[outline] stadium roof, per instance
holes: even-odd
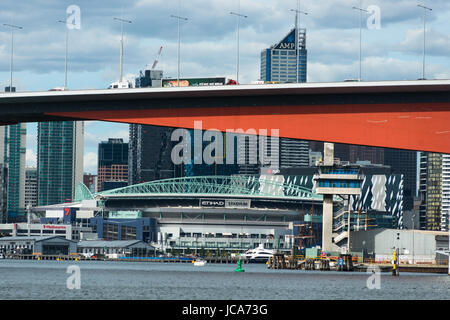
[[[103,200],[116,198],[138,198],[161,197],[215,197],[228,197],[257,198],[287,200],[313,200],[322,201],[322,196],[315,194],[312,190],[300,185],[299,181],[295,179],[285,181],[282,176],[251,176],[236,175],[232,176],[202,176],[177,178],[153,181],[134,185],[93,194],[89,190],[85,185],[81,183],[77,186],[75,196],[75,201],[90,200]]]

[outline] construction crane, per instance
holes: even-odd
[[[150,70],[154,70],[159,61],[159,57],[160,58],[163,47],[162,45],[159,50],[156,58]]]

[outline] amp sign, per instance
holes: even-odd
[[[296,50],[295,49],[295,42],[296,44],[295,37],[295,29],[294,29],[277,45],[276,45],[275,49]]]

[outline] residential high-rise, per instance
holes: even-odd
[[[420,186],[419,190],[421,199],[419,225],[421,230],[448,231],[449,224],[450,182],[450,156],[442,154],[423,152],[420,158]]]
[[[442,209],[441,226],[441,230],[449,230],[450,226],[450,154],[443,154],[442,157]]]
[[[309,145],[307,141],[286,138],[270,137],[259,135],[260,136],[246,137],[245,144],[240,145],[241,152],[239,160],[240,161],[239,170],[239,174],[260,174],[262,169],[269,166],[273,168],[283,169],[305,167],[309,167]]]
[[[7,223],[8,219],[7,212],[7,200],[8,192],[7,194],[8,186],[8,173],[7,169],[5,165],[0,163],[0,223]],[[1,148],[1,144],[0,142],[0,146]]]
[[[78,183],[83,181],[83,162],[84,140],[84,122],[80,121],[64,121],[60,122],[40,122],[38,125],[37,166],[38,180],[38,205],[41,206],[67,202],[73,200],[76,186]]]
[[[26,168],[25,189],[25,208],[27,208],[29,204],[32,208],[33,207],[37,206],[37,169],[35,168]]]
[[[99,144],[98,151],[98,165],[97,188],[98,192],[106,190],[104,183],[107,182],[128,182],[128,143],[124,143],[122,139],[110,139],[108,141],[104,141]]]
[[[279,158],[280,168],[284,168],[305,167],[309,166],[309,145],[308,141],[284,138],[280,138],[279,144],[280,148],[279,152],[280,160]]]
[[[8,210],[8,221],[23,221],[25,218],[25,173],[26,151],[26,124],[15,124],[17,125],[12,125],[0,127],[0,150],[0,164],[4,164],[8,170],[8,184],[7,188],[8,196]]]

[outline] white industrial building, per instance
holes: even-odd
[[[434,231],[414,230],[380,229],[374,229],[372,230],[351,232],[350,238],[351,248],[351,252],[365,252],[368,256],[372,256],[377,261],[391,261],[393,257],[394,248],[399,248],[401,263],[445,263],[448,261],[449,241],[449,232]]]

